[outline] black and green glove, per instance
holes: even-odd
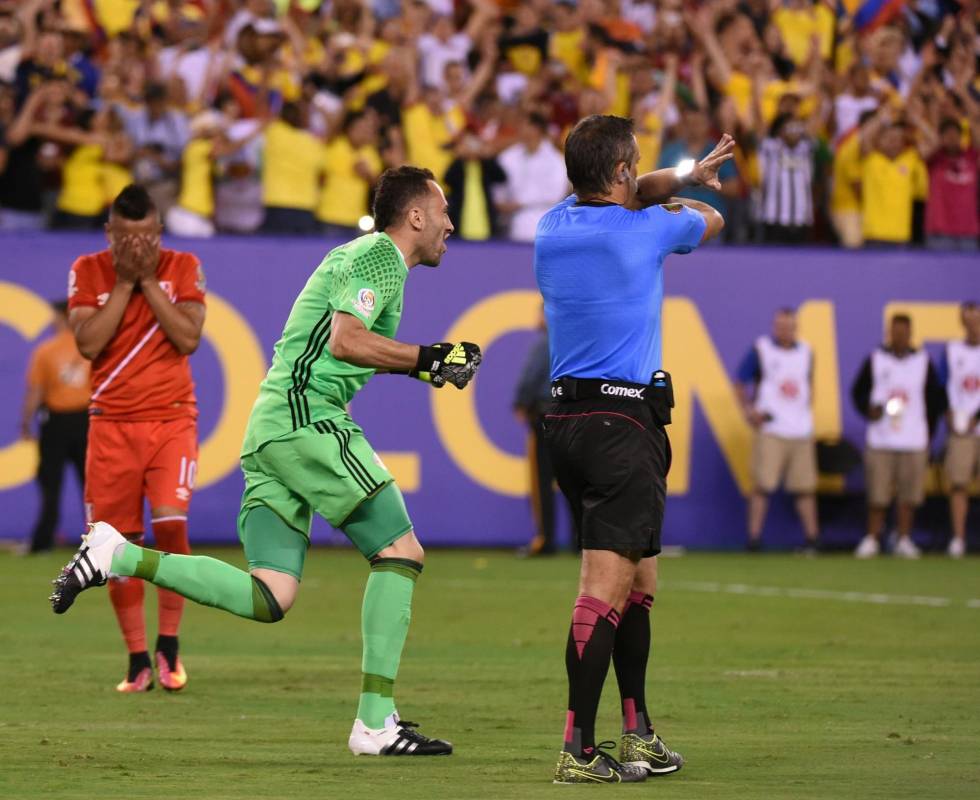
[[[439,343],[427,346],[421,346],[416,368],[407,373],[412,377],[429,383],[439,389],[448,382],[460,389],[464,388],[474,377],[482,360],[482,354],[478,345],[468,342],[454,343]]]

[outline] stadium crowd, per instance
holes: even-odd
[[[530,0],[0,0],[0,229],[89,228],[101,224],[109,201],[133,178],[149,188],[172,234],[197,237],[223,232],[344,233],[369,225],[371,187],[385,166],[411,163],[431,168],[447,187],[458,236],[475,241],[499,236],[528,242],[542,213],[567,192],[561,146],[571,125],[585,114],[608,113],[633,117],[641,153],[640,172],[706,154],[721,131],[733,132],[739,144],[737,159],[724,167],[722,193],[690,191],[726,214],[726,242],[838,242],[844,246],[921,244],[944,249],[976,249],[978,233],[977,188],[980,94],[977,68],[979,3],[951,0],[875,3],[862,0]]]

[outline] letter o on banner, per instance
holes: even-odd
[[[53,313],[49,303],[34,293],[16,284],[0,281],[0,324],[10,326],[28,341],[34,341],[50,323]],[[34,479],[37,467],[37,446],[35,442],[18,441],[0,448],[0,490],[12,488]]]
[[[260,344],[255,334],[246,321],[233,306],[210,291],[207,297],[207,315],[203,335],[214,348],[222,370],[223,402],[219,419],[209,437],[201,444],[197,482],[198,490],[221,480],[238,467],[240,450],[244,432],[259,385],[265,375],[266,365]]]
[[[481,486],[504,495],[523,496],[528,493],[529,485],[525,458],[513,455],[499,448],[487,435],[478,418],[475,391],[479,377],[464,392],[447,388],[432,392],[432,408],[435,427],[441,442],[460,470]],[[541,303],[540,294],[531,290],[515,290],[490,296],[468,309],[453,325],[444,340],[455,342],[462,340],[474,341],[487,351],[500,336],[516,331],[537,329]]]

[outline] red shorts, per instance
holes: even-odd
[[[137,533],[143,531],[143,497],[147,499],[151,508],[172,507],[187,513],[196,477],[198,451],[196,419],[187,418],[165,421],[113,421],[92,417],[89,424],[85,487],[86,516],[90,522],[98,520],[107,522],[123,533]]]

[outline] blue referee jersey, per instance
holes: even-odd
[[[617,205],[577,205],[573,194],[547,212],[538,224],[535,241],[534,266],[538,286],[543,296],[550,341],[550,372],[552,381],[562,377],[614,379],[646,385],[654,372],[662,367],[661,326],[663,291],[663,259],[670,253],[690,253],[700,242],[707,224],[701,214],[678,204],[656,205],[636,212]]]

